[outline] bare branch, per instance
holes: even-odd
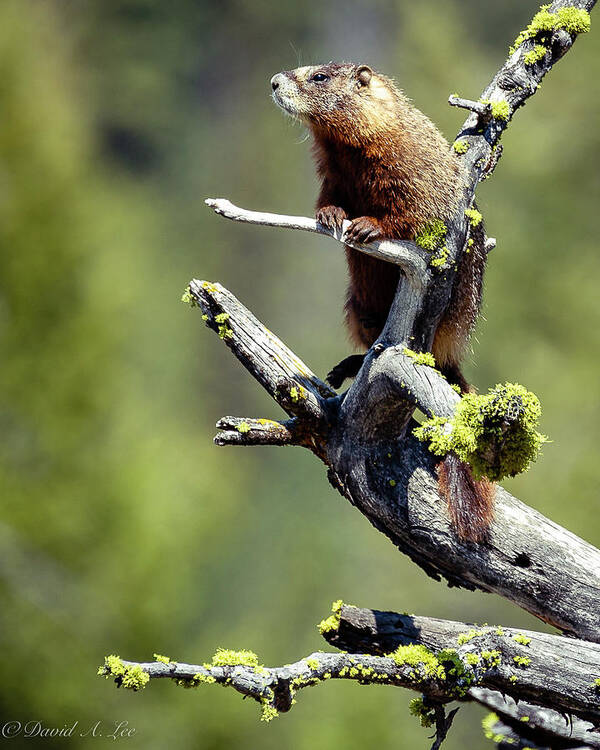
[[[526,739],[528,745],[534,743],[538,746],[555,748],[580,746],[596,748],[600,748],[600,733],[594,730],[593,723],[543,707],[522,701],[516,702],[512,697],[484,688],[475,687],[468,692],[474,700],[497,714],[510,729],[517,732],[519,737]]]
[[[452,106],[466,109],[476,113],[485,124],[492,118],[492,110],[490,102],[485,103],[472,101],[467,99],[461,98],[454,94],[449,96],[448,103]]]
[[[155,662],[141,663],[107,657],[99,674],[114,678],[117,685],[139,690],[152,678],[169,678],[187,687],[214,684],[228,685],[243,695],[252,697],[263,706],[263,718],[269,719],[291,708],[295,694],[301,689],[331,679],[351,679],[363,684],[384,684],[421,692],[428,699],[410,710],[436,723],[438,748],[450,725],[454,713],[447,717],[442,705],[454,701],[475,701],[494,708],[513,721],[522,720],[523,712],[515,703],[499,697],[498,692],[537,704],[528,708],[532,729],[563,737],[566,733],[554,725],[556,716],[544,712],[543,706],[554,706],[554,711],[571,712],[596,723],[600,720],[597,688],[591,678],[600,670],[600,645],[542,633],[498,627],[474,626],[464,623],[361,609],[336,602],[331,616],[319,626],[325,638],[336,646],[352,648],[352,652],[332,653],[316,652],[297,662],[280,667],[264,667],[253,652],[217,651],[210,664],[184,664],[159,656]],[[576,720],[577,731],[587,731],[587,726]]]
[[[215,426],[221,431],[215,436],[214,441],[218,446],[233,445],[302,445],[303,443],[297,429],[298,422],[295,418],[284,422],[265,419],[256,419],[227,416],[220,419]]]
[[[269,393],[288,413],[320,420],[325,416],[322,404],[324,398],[335,397],[335,392],[315,375],[300,359],[263,325],[227,290],[219,284],[196,280],[191,280],[188,291],[202,311],[204,320],[230,348],[238,359]]]
[[[126,661],[113,656],[107,658],[98,673],[114,678],[116,683],[136,690],[144,687],[148,679],[170,678],[185,687],[197,687],[204,684],[219,684],[231,687],[243,695],[251,697],[263,705],[263,719],[269,720],[280,712],[290,711],[295,693],[303,688],[313,686],[330,679],[354,680],[362,684],[385,684],[413,689],[427,694],[440,701],[453,700],[449,695],[453,682],[448,683],[441,671],[432,670],[430,666],[396,662],[393,658],[357,654],[316,652],[297,662],[280,667],[268,668],[258,664],[255,657],[244,664],[234,662],[227,664],[216,653],[212,664],[188,664],[171,661],[140,662]],[[133,673],[133,678],[126,680]]]
[[[343,232],[330,229],[311,218],[245,210],[236,206],[226,199],[206,198],[205,203],[220,215],[235,221],[259,225],[293,229],[317,233],[327,236],[368,255],[400,266],[414,287],[421,289],[427,282],[430,276],[429,263],[431,255],[413,242],[396,240],[383,240],[365,244],[347,242],[344,238],[344,234],[351,222],[345,219]]]
[[[399,646],[422,644],[436,654],[454,648],[464,661],[474,660],[476,666],[482,658],[485,667],[489,667],[490,653],[497,656],[495,668],[484,672],[469,687],[476,685],[510,695],[517,699],[551,707],[558,711],[573,713],[592,722],[600,721],[599,689],[595,682],[600,672],[600,644],[533,631],[517,630],[512,628],[480,626],[425,617],[404,615],[343,605],[340,610],[336,625],[323,633],[325,639],[334,646],[356,653],[384,654],[392,652]]]
[[[397,435],[406,414],[417,402],[426,414],[451,416],[460,398],[435,369],[418,363],[400,347],[374,347],[364,364],[360,389],[353,387],[341,398],[323,398],[330,390],[229,292],[219,285],[193,281],[189,288],[207,316],[207,324],[222,335],[215,317],[226,313],[229,334],[221,337],[239,359],[289,413],[298,415],[296,422],[285,422],[283,429],[294,433],[278,432],[274,444],[304,444],[328,465],[330,482],[380,530],[434,578],[445,577],[453,585],[498,593],[558,628],[590,640],[600,640],[600,612],[597,606],[597,592],[600,587],[600,551],[520,502],[500,487],[496,492],[495,519],[485,544],[476,545],[460,540],[452,529],[444,500],[439,496],[434,457],[411,435]],[[219,444],[244,444],[243,432],[229,428],[217,438]],[[268,431],[252,432],[257,440]],[[366,410],[367,399],[373,406]]]

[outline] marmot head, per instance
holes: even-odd
[[[289,114],[302,120],[316,133],[320,133],[350,144],[364,143],[378,138],[382,133],[398,125],[398,104],[403,97],[391,80],[375,72],[367,65],[329,63],[324,65],[303,67],[279,73],[271,78],[272,95],[276,104]]]

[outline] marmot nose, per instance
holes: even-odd
[[[273,91],[277,90],[278,86],[279,88],[281,78],[281,74],[278,73],[271,78],[271,86]]]

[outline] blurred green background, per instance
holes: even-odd
[[[218,646],[254,649],[265,664],[285,664],[324,646],[315,627],[335,599],[426,615],[537,628],[543,625],[496,596],[456,591],[429,579],[328,486],[322,465],[305,450],[268,448],[218,449],[211,444],[216,419],[225,414],[278,417],[278,409],[201,322],[199,313],[178,302],[190,277],[223,282],[320,375],[350,351],[342,331],[344,253],[322,238],[225,222],[203,206],[205,196],[224,196],[245,207],[311,215],[318,186],[303,132],[270,102],[269,78],[279,70],[337,58],[368,63],[391,75],[451,139],[465,118],[445,103],[450,91],[475,99],[506,56],[507,47],[537,9],[533,3],[430,0],[276,2],[240,0],[4,0],[0,5],[0,416],[2,720],[39,721],[50,727],[101,725],[105,734],[120,720],[137,729],[127,748],[241,748],[426,748],[428,735],[408,713],[409,692],[334,682],[301,693],[293,711],[268,725],[258,722],[258,708],[228,689],[184,690],[160,681],[134,695],[95,675],[105,653],[146,661],[157,651],[179,661],[204,662]],[[499,246],[490,256],[484,312],[467,373],[480,390],[503,381],[519,381],[539,394],[544,409],[542,430],[553,439],[529,474],[506,484],[522,499],[595,544],[600,541],[597,484],[600,414],[596,352],[600,344],[596,229],[599,194],[600,115],[598,38],[592,30],[554,70],[504,138],[505,154],[493,179],[481,186],[477,197]],[[446,748],[484,747],[478,708],[468,706],[459,713]],[[70,740],[38,740],[46,747],[110,742],[76,736]]]

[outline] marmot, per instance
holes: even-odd
[[[330,63],[325,65],[303,67],[276,74],[271,80],[274,101],[285,111],[304,122],[312,132],[318,173],[322,181],[316,208],[316,219],[329,228],[341,228],[345,218],[352,221],[345,237],[365,243],[378,239],[414,239],[431,221],[448,221],[454,213],[464,180],[459,160],[435,125],[415,107],[390,79],[363,65]],[[470,389],[459,368],[480,307],[485,259],[483,227],[478,226],[470,252],[462,255],[449,304],[437,328],[431,351],[441,372],[464,392]],[[398,285],[398,267],[346,247],[350,281],[345,308],[347,324],[353,341],[366,350],[375,342],[385,323]],[[461,537],[479,540],[491,520],[492,495],[490,482],[475,482],[468,466],[451,455],[438,468],[441,490],[448,499],[451,515]],[[340,387],[346,377],[356,376],[365,355],[353,355],[340,362],[326,377],[334,387]]]

